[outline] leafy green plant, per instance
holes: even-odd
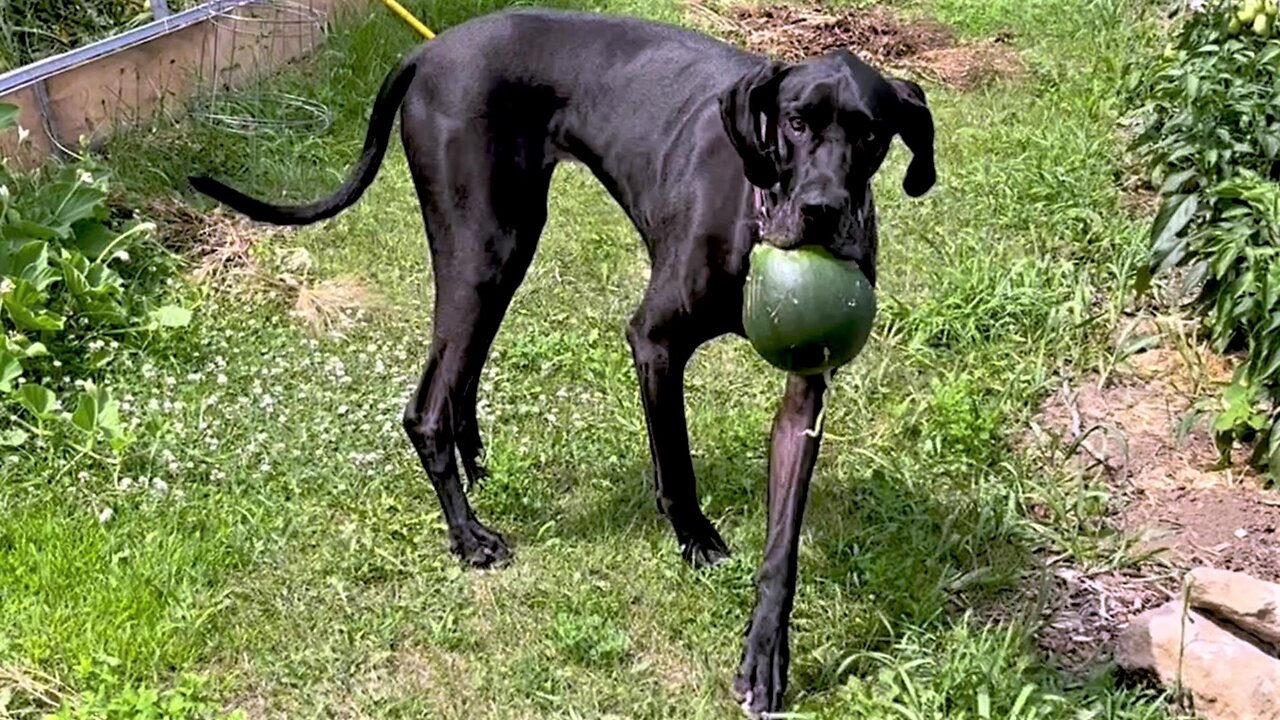
[[[1134,145],[1145,162],[1163,201],[1151,226],[1149,262],[1138,282],[1144,291],[1153,276],[1177,267],[1186,269],[1185,284],[1196,291],[1192,307],[1202,314],[1207,335],[1217,351],[1243,350],[1245,359],[1213,418],[1220,447],[1229,452],[1233,441],[1247,439],[1259,442],[1254,461],[1280,473],[1280,417],[1265,406],[1280,394],[1280,266],[1274,262],[1280,245],[1280,41],[1269,34],[1276,14],[1275,3],[1244,1],[1211,3],[1184,16],[1173,40],[1158,63],[1135,71],[1131,88],[1145,99],[1138,114],[1143,123]],[[1256,400],[1247,411],[1239,409],[1245,396]]]
[[[105,656],[96,661],[82,661],[77,669],[78,683],[88,688],[82,694],[65,696],[60,707],[54,712],[44,716],[43,720],[212,720],[241,720],[245,717],[240,710],[227,715],[218,711],[207,690],[207,681],[199,676],[187,674],[182,676],[174,687],[158,689],[149,685],[125,682],[116,672],[118,661]]]
[[[72,4],[56,0],[0,0],[0,71],[35,61],[51,55],[69,50],[151,20],[153,16],[147,0],[81,0]]]
[[[551,627],[551,639],[557,650],[575,661],[588,666],[608,667],[619,664],[630,650],[631,642],[628,636],[601,616],[594,614],[581,615],[562,612],[557,614]]]
[[[0,446],[16,447],[24,444],[32,434],[47,435],[56,429],[70,431],[73,445],[88,453],[101,441],[118,452],[131,440],[120,425],[118,406],[108,389],[95,386],[91,380],[131,341],[144,341],[154,333],[186,325],[192,319],[189,309],[159,303],[157,289],[173,262],[151,238],[152,225],[135,219],[114,219],[107,203],[107,179],[95,166],[80,163],[61,167],[46,176],[21,176],[0,165],[0,399],[9,398],[25,412],[25,418],[15,418],[0,433]],[[0,132],[13,130],[17,114],[13,106],[0,105]],[[54,388],[80,386],[65,411]]]

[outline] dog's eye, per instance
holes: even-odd
[[[792,117],[788,119],[788,124],[791,130],[796,133],[803,133],[806,129],[806,125],[803,119],[796,117]]]

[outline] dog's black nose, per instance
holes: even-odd
[[[830,230],[836,226],[841,215],[847,210],[850,200],[850,195],[841,188],[835,187],[813,188],[803,191],[797,198],[801,220],[810,231]]]
[[[825,201],[807,202],[800,205],[800,214],[806,229],[811,232],[822,232],[832,230],[837,226],[839,218],[844,209],[841,205]]]

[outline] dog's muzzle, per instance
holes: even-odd
[[[864,213],[850,212],[848,206],[822,202],[789,201],[779,202],[776,188],[772,190],[753,188],[753,207],[759,239],[780,248],[790,248],[807,244],[826,246],[834,252],[840,248],[856,244],[863,233],[859,231],[858,222],[866,217]]]
[[[783,249],[789,249],[805,245],[820,245],[837,257],[856,262],[868,278],[874,278],[877,241],[876,216],[869,196],[854,210],[822,208],[818,217],[806,216],[805,210],[792,203],[779,203],[777,189],[767,190],[753,187],[753,206],[758,241]]]

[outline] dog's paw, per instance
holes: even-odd
[[[473,567],[481,568],[505,565],[512,557],[512,552],[502,536],[489,530],[479,523],[474,521],[450,533],[450,550],[465,563]]]
[[[787,639],[785,634],[759,634],[748,632],[742,665],[733,685],[734,695],[749,718],[759,718],[766,713],[781,711],[786,687],[789,659]]]
[[[706,568],[715,566],[729,559],[731,554],[727,546],[713,528],[708,536],[687,540],[681,547],[682,558],[694,568]]]
[[[711,523],[704,518],[696,530],[677,535],[683,560],[695,568],[703,568],[715,566],[727,560],[731,554],[728,546]]]

